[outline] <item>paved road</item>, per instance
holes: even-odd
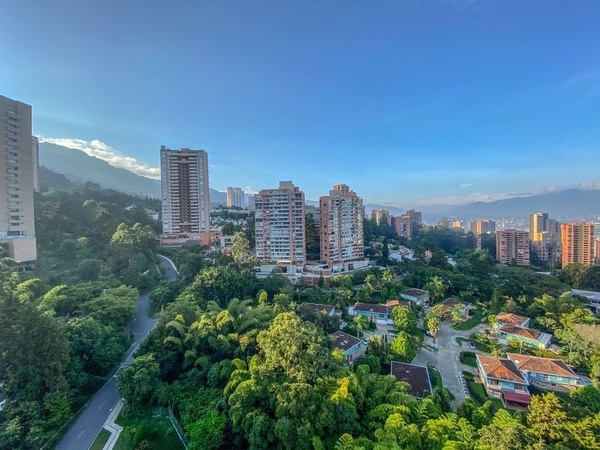
[[[119,400],[116,384],[116,377],[111,377],[88,403],[85,409],[56,447],[56,450],[87,450],[91,445]],[[149,314],[149,294],[143,294],[136,301],[138,309],[134,320],[130,324],[130,331],[133,335],[135,340],[124,360],[124,365],[129,365],[133,359],[133,355],[139,346],[154,327],[156,322]],[[160,260],[161,266],[166,269],[166,279],[171,280],[177,279],[178,274],[169,261],[161,255]]]
[[[426,349],[422,349],[412,363],[424,365],[431,363],[437,367],[442,377],[443,385],[448,388],[455,397],[455,399],[451,404],[454,409],[465,400],[465,396],[460,375],[460,372],[473,369],[459,362],[459,355],[461,351],[471,351],[463,342],[463,346],[457,346],[452,343],[452,337],[463,337],[467,338],[475,331],[479,331],[480,325],[473,329],[465,331],[454,330],[448,320],[444,321],[436,339],[438,346],[438,354],[434,353]],[[426,343],[431,344],[433,338],[425,337]]]

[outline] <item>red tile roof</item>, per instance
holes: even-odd
[[[526,317],[514,314],[502,312],[496,316],[496,322],[507,324],[519,326],[524,326],[530,319]]]
[[[330,335],[331,340],[332,339],[334,347],[340,349],[344,352],[360,343],[362,341],[355,337],[341,331],[338,331]]]
[[[527,393],[515,392],[503,390],[502,393],[506,401],[520,403],[525,404],[529,404],[531,401],[531,395]]]
[[[425,395],[425,391],[431,392],[432,389],[430,381],[427,367],[423,366],[410,364],[395,361],[391,361],[391,374],[395,376],[398,381],[406,382],[410,385],[409,394],[418,398],[423,398]]]
[[[543,333],[537,330],[512,325],[508,324],[504,324],[499,327],[499,330],[506,333],[520,336],[526,338],[530,339],[537,340],[541,337]]]
[[[487,377],[489,377],[501,380],[516,382],[522,384],[528,384],[527,381],[519,371],[515,363],[509,359],[500,358],[477,354],[476,356],[479,362],[479,365]]]
[[[395,299],[393,300],[389,300],[386,302],[386,306],[392,308],[399,306],[402,306],[410,308],[412,307],[413,302],[412,302],[408,300],[403,300]]]
[[[537,357],[512,353],[508,353],[507,357],[512,360],[520,371],[524,373],[528,372],[532,372],[562,377],[575,378],[579,378],[563,360]]]

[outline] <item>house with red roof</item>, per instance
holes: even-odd
[[[580,378],[564,361],[559,359],[545,358],[512,353],[508,353],[507,357],[514,362],[518,369],[528,381],[530,384],[543,389],[552,390],[569,391],[584,385]]]
[[[477,354],[477,367],[479,375],[488,395],[492,397],[501,399],[504,403],[506,407],[522,407],[528,405],[531,401],[531,396],[528,390],[529,382],[519,370],[515,362],[507,358],[500,358]]]
[[[497,330],[498,341],[503,344],[507,344],[509,339],[514,339],[521,343],[535,348],[546,349],[550,346],[552,335],[547,333],[525,327],[517,326],[505,323],[500,326]]]

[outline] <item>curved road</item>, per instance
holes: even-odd
[[[116,383],[116,376],[112,376],[88,403],[84,410],[56,447],[56,450],[88,450],[102,428],[110,413],[115,407],[119,399]],[[128,365],[132,362],[134,353],[156,324],[156,320],[150,317],[149,310],[149,294],[143,294],[136,301],[138,309],[135,317],[130,324],[130,331],[134,336],[134,343],[125,357],[123,364]],[[177,278],[178,274],[171,261],[159,254],[161,266],[166,269],[166,278],[171,281]]]

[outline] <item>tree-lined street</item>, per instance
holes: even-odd
[[[116,377],[112,376],[87,404],[77,419],[56,447],[57,450],[87,450],[91,445],[102,428],[111,412],[117,404],[119,397],[117,390]],[[134,353],[157,323],[151,316],[149,294],[145,293],[139,296],[136,302],[137,306],[137,312],[135,318],[130,324],[129,329],[134,338],[134,342],[125,357],[123,365],[127,366],[132,362]],[[177,279],[178,274],[169,259],[159,255],[161,266],[165,269],[166,279],[171,280]]]

